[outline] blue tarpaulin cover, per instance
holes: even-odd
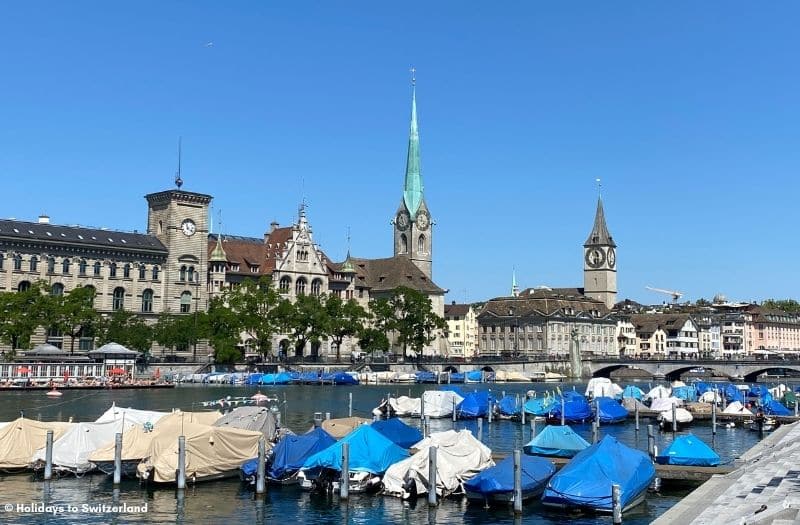
[[[349,467],[351,471],[364,471],[376,474],[383,474],[391,465],[404,459],[409,456],[408,452],[400,447],[369,425],[361,425],[336,443],[308,458],[303,465],[302,470],[308,470],[325,468],[341,471],[342,455],[342,443],[349,443]]]
[[[463,383],[465,380],[465,374],[463,373],[455,373],[455,372],[450,374],[450,382],[453,383]]]
[[[600,414],[599,418],[601,423],[615,423],[627,420],[628,412],[621,404],[615,400],[607,397],[600,397],[595,400],[598,404]]]
[[[672,389],[672,396],[683,400],[692,402],[697,401],[697,388],[693,385],[686,385],[688,386],[674,387]]]
[[[271,452],[266,472],[267,478],[279,480],[298,470],[309,456],[328,447],[337,441],[321,428],[316,428],[305,434],[301,435],[288,435],[281,439]],[[257,463],[257,457],[246,462],[241,466],[241,470],[245,477],[256,475]]]
[[[266,385],[284,385],[292,383],[292,377],[289,373],[283,372],[282,373],[272,374],[262,374],[259,381],[259,384]]]
[[[624,390],[622,394],[622,398],[633,398],[639,400],[643,398],[644,394],[641,389],[632,385],[628,385]]]
[[[422,433],[416,428],[408,425],[396,418],[386,420],[377,420],[370,425],[376,430],[388,438],[402,448],[407,449],[423,439]]]
[[[560,426],[548,425],[527,444],[522,448],[526,454],[537,455],[561,457],[572,457],[591,445],[579,435],[574,432],[569,426]]]
[[[437,380],[436,374],[432,372],[426,371],[419,371],[415,373],[415,381],[418,383],[435,383]]]
[[[514,396],[507,395],[499,401],[498,405],[500,413],[506,416],[515,416],[520,414],[520,406],[518,403],[518,399]]]
[[[660,464],[680,465],[689,466],[717,466],[720,462],[720,456],[715,452],[699,438],[691,434],[678,436],[670,445],[656,457],[656,462]]]
[[[359,380],[352,375],[344,372],[336,372],[334,373],[327,373],[322,375],[323,382],[332,382],[337,385],[359,385]]]
[[[764,414],[771,415],[784,416],[788,416],[792,415],[792,412],[779,402],[773,399],[771,399],[763,405]]]
[[[598,444],[593,445],[577,454],[565,467],[552,477],[543,493],[542,502],[549,505],[572,507],[581,507],[608,512],[612,511],[612,484],[620,484],[621,505],[624,510],[646,490],[655,477],[655,469],[649,457],[644,453],[621,444],[614,437],[606,435]]]
[[[503,460],[464,483],[465,492],[471,492],[487,496],[505,493],[512,493],[514,489],[514,458],[512,454]],[[555,472],[555,467],[552,462],[542,458],[530,456],[521,456],[521,477],[523,493],[536,493],[540,491]]]
[[[490,396],[488,391],[478,391],[476,392],[468,393],[462,402],[457,405],[457,414],[459,418],[471,418],[486,417],[490,408]]]
[[[560,398],[546,397],[542,397],[540,398],[532,398],[525,402],[524,407],[526,413],[538,416],[547,416],[549,413],[551,408],[555,402],[560,403]]]
[[[588,420],[592,418],[592,410],[586,398],[576,392],[569,391],[564,393],[565,404],[564,411],[564,418],[565,422],[580,422]],[[556,419],[561,419],[561,401],[557,399],[550,409],[549,417]]]
[[[259,384],[259,382],[263,374],[255,373],[249,375],[246,384],[251,385],[255,385]]]

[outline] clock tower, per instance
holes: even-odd
[[[408,257],[430,280],[432,276],[432,228],[434,224],[425,200],[421,172],[419,137],[416,108],[414,68],[412,71],[412,100],[411,121],[403,196],[392,223],[394,228],[394,256]]]
[[[617,276],[616,245],[608,230],[605,219],[602,200],[599,196],[593,228],[584,245],[584,295],[603,301],[609,309],[617,303]]]

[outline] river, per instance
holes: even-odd
[[[114,493],[110,479],[103,475],[87,475],[81,478],[61,478],[48,483],[33,480],[29,474],[1,475],[0,510],[3,523],[113,523],[238,524],[269,523],[288,519],[301,523],[328,524],[351,523],[443,524],[564,523],[565,515],[547,509],[534,502],[526,504],[521,518],[515,518],[509,509],[486,509],[459,499],[446,499],[431,511],[423,497],[414,505],[388,496],[354,496],[346,505],[333,498],[305,493],[294,487],[269,488],[265,501],[259,501],[235,479],[198,484],[188,488],[181,502],[172,488],[155,489],[130,481],[124,481],[118,494]],[[76,421],[93,421],[114,402],[119,406],[153,410],[167,410],[174,408],[201,410],[201,402],[232,396],[251,396],[257,389],[253,387],[182,385],[169,390],[65,391],[63,397],[53,400],[40,391],[18,392],[0,392],[0,421],[14,420],[23,411],[26,417],[66,421],[71,416]],[[332,386],[293,385],[282,387],[261,388],[261,392],[279,398],[284,424],[296,432],[304,432],[312,426],[314,412],[330,412],[333,417],[346,417],[348,412],[349,393],[353,392],[353,415],[371,417],[371,410],[385,394],[419,396],[425,389],[435,389],[436,385],[394,385]],[[728,429],[720,426],[713,440],[710,423],[694,422],[690,431],[715,448],[724,463],[731,461],[758,441],[757,433],[741,428]],[[650,523],[697,486],[664,482],[658,492],[649,492],[646,502],[625,515],[625,524]],[[496,453],[506,455],[531,440],[530,426],[523,428],[519,422],[497,421],[483,427],[484,442]],[[647,450],[646,418],[642,418],[641,431],[635,432],[633,421],[601,427],[601,435],[610,434],[630,446]],[[557,385],[539,384],[473,385],[491,389],[498,397],[502,391],[512,394],[535,390],[540,393],[555,389]],[[570,523],[611,523],[610,518],[599,516],[569,516]],[[672,433],[657,431],[656,439],[659,450],[670,444]],[[449,420],[431,420],[431,431],[451,429],[454,424]],[[573,426],[587,441],[591,441],[591,424]],[[586,384],[560,384],[559,388],[575,388],[582,393]],[[476,428],[475,422],[458,421],[455,428]],[[111,510],[101,505],[127,507]]]

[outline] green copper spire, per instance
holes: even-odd
[[[226,262],[227,258],[226,254],[222,246],[222,238],[221,234],[217,234],[217,240],[216,245],[211,254],[209,260],[211,262]]]
[[[415,77],[412,76],[412,105],[410,131],[405,179],[403,199],[406,207],[412,218],[415,217],[423,198],[423,186],[421,178],[419,136],[417,120],[415,93]],[[415,71],[412,67],[412,75]]]

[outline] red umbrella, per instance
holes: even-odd
[[[70,377],[70,373],[69,370],[65,370],[63,374],[64,379],[65,381]]]
[[[126,373],[126,372],[124,369],[120,368],[116,367],[118,368],[113,368],[109,370],[109,373],[112,375],[122,375]]]
[[[31,370],[27,367],[21,366],[17,368],[18,373],[23,374],[24,374],[30,373]]]

